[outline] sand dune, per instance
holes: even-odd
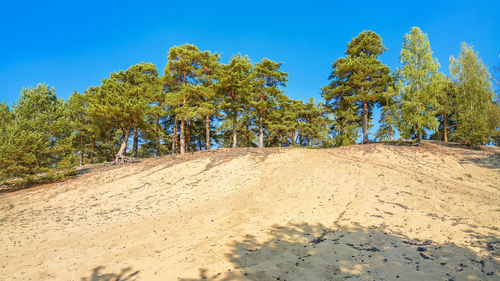
[[[0,280],[323,280],[482,280],[500,280],[500,149],[487,147],[480,151],[426,143],[420,147],[377,144],[351,146],[326,150],[294,149],[227,149],[146,160],[136,164],[98,169],[63,182],[0,196]]]

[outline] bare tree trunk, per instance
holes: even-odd
[[[138,130],[136,126],[133,131],[133,158],[137,158],[138,152]]]
[[[446,143],[448,141],[447,136],[447,115],[446,113],[442,114],[444,115],[444,122],[443,126],[444,130],[444,142]]]
[[[263,118],[261,113],[261,116],[259,118],[259,148],[263,148],[264,147],[263,140],[264,137],[263,132]]]
[[[247,142],[247,146],[249,146],[251,142],[250,139],[250,134],[249,125],[250,121],[249,123],[249,119],[248,117],[246,124],[246,129],[245,134]]]
[[[122,129],[123,134],[122,141],[120,148],[117,154],[116,155],[115,162],[118,163],[123,162],[125,150],[126,150],[128,140],[130,132],[130,129]]]
[[[84,161],[84,137],[82,133],[80,133],[80,155],[79,166],[82,166]]]
[[[206,143],[205,141],[206,150],[210,150],[211,149],[210,140],[210,116],[208,115],[207,114],[205,122],[206,136]],[[201,148],[200,149],[201,151]]]
[[[185,152],[185,118],[182,118],[181,122],[180,133],[180,154],[184,154]]]
[[[237,138],[236,134],[237,128],[236,129],[237,125],[237,115],[238,114],[234,113],[233,118],[233,140],[232,147],[235,148],[237,147]]]
[[[177,145],[177,134],[178,120],[176,116],[174,119],[173,133],[172,146],[172,154],[174,154],[176,153]]]
[[[160,156],[161,154],[161,139],[159,131],[160,131],[159,116],[156,121],[156,135],[158,139],[157,138],[156,151],[156,156]]]
[[[363,143],[367,143],[368,141],[368,112],[367,103],[364,99],[363,102]]]
[[[93,164],[93,162],[95,151],[95,140],[93,137],[91,140],[91,149],[89,155],[89,164]]]
[[[187,121],[186,126],[187,128],[185,130],[186,139],[185,146],[185,151],[188,152],[189,152],[191,143],[191,134],[189,129],[191,121]]]
[[[423,134],[422,130],[419,130],[418,135],[417,144],[420,144],[423,138]]]

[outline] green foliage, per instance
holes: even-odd
[[[400,58],[402,65],[391,77],[389,69],[376,58],[386,50],[379,35],[371,31],[363,31],[347,45],[346,56],[334,61],[329,85],[323,88],[321,93],[326,102],[317,104],[312,98],[306,102],[290,99],[284,92],[288,76],[281,68],[283,64],[264,58],[253,66],[248,56],[235,55],[227,64],[221,65],[219,54],[200,50],[192,44],[171,47],[164,76],[160,78],[155,65],[146,62],[134,65],[126,70],[110,74],[98,87],[90,87],[82,94],[74,92],[67,102],[58,99],[53,89],[41,84],[35,88],[23,89],[19,101],[10,108],[5,103],[0,103],[0,183],[18,185],[59,179],[75,172],[71,165],[108,161],[124,162],[130,133],[134,131],[132,156],[146,157],[162,155],[170,151],[175,153],[179,147],[181,152],[211,149],[213,140],[216,146],[279,146],[326,147],[348,145],[356,142],[363,127],[363,141],[367,141],[374,106],[381,106],[380,126],[376,136],[377,140],[392,140],[397,129],[404,138],[416,138],[420,140],[429,132],[434,139],[451,139],[471,145],[500,142],[500,108],[492,87],[490,74],[470,45],[463,44],[458,59],[451,58],[450,67],[451,79],[438,72],[439,65],[432,55],[427,36],[415,27],[405,36]]]
[[[73,161],[71,152],[72,130],[68,114],[67,105],[61,100],[57,98],[54,90],[43,84],[39,84],[36,88],[23,89],[19,100],[13,107],[12,114],[2,104],[2,119],[7,121],[6,126],[2,126],[2,141],[0,145],[0,181],[16,178],[24,179],[28,181],[50,176],[55,174],[59,171],[69,169]]]
[[[0,103],[0,138],[2,137],[14,118],[14,116],[10,109],[8,105],[4,103]],[[4,141],[0,142],[3,143],[3,142]]]
[[[383,93],[380,100],[383,107],[381,108],[380,125],[376,135],[376,139],[380,141],[393,140],[394,138],[395,129],[398,123],[398,105],[396,100],[398,91],[397,86],[393,85],[387,88],[387,91]]]
[[[148,63],[141,63],[130,67],[125,71],[110,74],[110,78],[104,79],[97,92],[90,96],[88,111],[95,119],[99,119],[101,123],[108,127],[115,125],[121,129],[122,135],[121,137],[122,145],[117,154],[117,158],[122,157],[127,145],[128,136],[131,130],[135,128],[143,128],[146,124],[144,121],[150,110],[150,104],[155,102],[155,98],[158,91],[161,91],[161,86],[156,67],[152,64]]]
[[[456,84],[456,92],[455,113],[453,118],[457,125],[453,138],[460,142],[471,145],[484,144],[492,140],[500,126],[497,116],[498,108],[494,93],[492,89],[491,76],[488,72],[486,67],[471,46],[463,43],[458,58],[450,57],[450,71]]]
[[[339,115],[337,125],[342,132],[337,133],[339,140],[335,142],[338,145],[350,144],[354,134],[352,129],[345,131],[346,128],[354,124],[353,122],[342,124],[348,120],[354,121],[353,114],[358,111],[348,104],[349,102],[354,103],[358,106],[363,117],[363,142],[368,142],[368,129],[372,113],[372,109],[379,100],[390,82],[389,72],[389,68],[381,63],[377,58],[385,49],[379,35],[371,31],[365,31],[361,33],[349,43],[346,51],[347,57],[339,59],[333,63],[333,70],[330,76],[331,84],[323,89],[323,95],[328,103],[335,97],[344,97],[338,100],[342,105],[333,103],[334,113]],[[341,108],[349,111],[347,112],[340,112]]]
[[[334,103],[327,102],[326,105],[330,110],[333,114],[332,127],[331,126],[333,138],[332,141],[335,147],[347,145],[355,144],[359,136],[360,126],[362,121],[357,111],[358,109],[353,103],[341,98],[336,99]]]
[[[268,129],[268,134],[266,138],[266,146],[296,146],[319,147],[324,147],[328,140],[328,133],[329,121],[323,104],[316,104],[312,98],[305,103],[301,101],[292,100],[284,95],[279,101],[276,108],[269,113],[269,118],[266,125]]]
[[[227,118],[232,118],[232,146],[237,147],[237,124],[238,116],[247,105],[248,104],[252,94],[252,65],[248,56],[242,57],[240,53],[236,56],[233,56],[228,64],[223,65],[219,68],[216,76],[217,78],[217,82],[216,86],[221,96],[220,108],[225,114]]]
[[[323,104],[316,104],[313,98],[310,98],[303,106],[301,111],[300,111],[298,123],[299,125],[299,142],[301,146],[312,147],[330,147],[329,140],[328,132],[330,124],[331,123],[327,116],[327,111]]]
[[[491,139],[491,144],[498,146],[500,146],[500,105],[498,100],[489,108],[488,115],[488,127],[491,128],[491,134],[492,132]]]
[[[322,96],[326,101],[325,106],[333,116],[332,127],[333,144],[336,146],[350,145],[355,143],[359,135],[359,129],[362,121],[357,111],[358,109],[356,105],[348,98],[353,96],[352,89],[344,86],[344,79],[336,75],[336,71],[338,63],[342,63],[346,58],[342,58],[333,63],[333,71],[329,78],[333,81],[327,86],[322,88]]]
[[[272,116],[267,126],[269,128],[270,134],[266,140],[267,142],[266,146],[295,146],[299,140],[299,122],[298,122],[303,106],[303,102],[294,100],[284,97],[280,101],[278,107],[271,112]]]
[[[264,147],[264,127],[269,116],[269,111],[275,108],[279,101],[283,99],[283,91],[279,88],[287,86],[286,85],[288,73],[283,72],[279,69],[283,63],[277,63],[266,58],[265,58],[255,65],[253,72],[254,79],[253,80],[253,95],[248,104],[249,109],[254,111],[257,116],[259,131],[259,138],[258,147]]]
[[[169,61],[165,69],[165,85],[170,91],[166,100],[167,104],[171,106],[175,115],[181,122],[180,147],[181,154],[185,152],[185,141],[184,128],[187,121],[197,118],[204,118],[216,113],[216,94],[213,83],[215,74],[219,67],[220,54],[213,54],[209,51],[202,52],[195,46],[190,44],[186,44],[181,46],[175,46],[170,49],[168,57]]]
[[[401,95],[399,101],[399,105],[401,118],[398,127],[401,134],[404,138],[416,138],[420,142],[426,129],[436,130],[438,124],[436,117],[437,111],[439,107],[437,95],[433,83],[436,78],[439,65],[436,59],[432,57],[432,53],[429,42],[426,35],[417,27],[413,27],[410,32],[404,36],[404,41],[400,56],[400,61],[403,65],[396,71],[399,79],[398,84]]]

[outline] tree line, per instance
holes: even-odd
[[[333,70],[329,78],[332,82],[321,90],[326,101],[325,105],[333,115],[333,145],[346,145],[355,143],[362,128],[363,142],[369,142],[368,130],[371,125],[373,109],[377,106],[381,108],[380,126],[375,136],[376,140],[393,140],[397,131],[402,139],[412,139],[418,143],[425,137],[446,142],[450,140],[469,145],[492,143],[499,144],[500,111],[497,97],[492,89],[492,77],[478,55],[469,44],[462,43],[458,58],[450,57],[450,77],[438,71],[440,64],[433,55],[427,35],[417,27],[413,27],[404,37],[403,44],[400,54],[400,66],[393,72],[377,58],[386,50],[379,35],[371,31],[363,31],[347,45],[346,56],[335,61],[332,66]]]
[[[380,127],[372,140],[393,140],[398,133],[401,139],[414,139],[417,143],[426,138],[455,141],[471,145],[499,142],[500,112],[497,99],[492,89],[492,78],[471,45],[463,44],[458,57],[450,59],[450,77],[438,72],[439,64],[433,56],[427,36],[416,26],[405,36],[400,56],[401,66],[393,72],[377,58],[386,50],[379,35],[371,31],[364,31],[348,43],[345,56],[333,62],[329,84],[320,90],[325,101],[317,103],[311,98],[305,102],[287,97],[285,91],[288,74],[281,70],[282,64],[265,58],[253,64],[248,56],[234,55],[227,64],[220,63],[220,54],[202,50],[189,43],[169,49],[164,75],[160,76],[155,65],[143,62],[121,71],[112,73],[97,86],[91,86],[82,93],[74,92],[67,101],[57,98],[54,89],[44,83],[32,88],[24,88],[18,101],[10,107],[4,103],[0,105],[0,182],[19,178],[24,183],[31,182],[43,175],[54,177],[74,166],[109,161],[120,163],[131,159],[197,151],[217,147],[274,147],[278,146],[329,147],[354,144],[362,134],[363,143],[370,142],[368,130],[372,125],[374,108],[379,107],[381,112]]]

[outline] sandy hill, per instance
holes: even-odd
[[[426,142],[420,147],[379,144],[360,145],[324,150],[296,149],[223,149],[180,156],[145,160],[140,163],[98,169],[62,182],[0,196],[0,280],[316,280],[475,280],[500,280],[500,149],[469,150]]]

